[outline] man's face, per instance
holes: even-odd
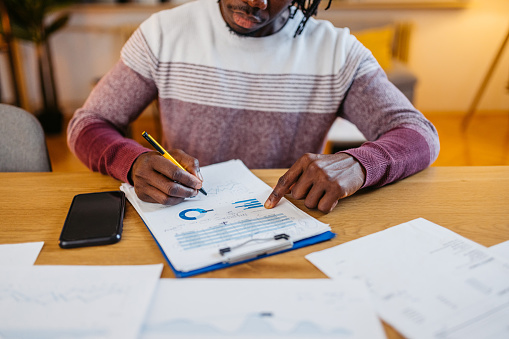
[[[288,8],[291,4],[293,0],[219,0],[219,4],[222,15],[228,26],[235,32],[241,35],[260,37],[269,35],[274,33],[281,29],[288,19],[290,13]]]

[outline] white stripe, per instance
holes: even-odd
[[[352,81],[378,68],[377,62],[365,48],[354,39],[350,40],[346,51],[339,53],[345,60],[341,63],[347,67],[342,66],[337,74],[324,75],[302,74],[259,74],[182,62],[159,62],[149,46],[141,29],[138,29],[122,49],[122,58],[125,64],[143,76],[153,80],[157,87],[161,99],[174,99],[196,104],[238,109],[252,109],[261,111],[298,113],[302,112],[328,114],[336,113]]]

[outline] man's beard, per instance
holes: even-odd
[[[235,35],[239,37],[252,37],[254,34],[254,32],[245,34],[235,31],[225,20],[225,24],[231,34]],[[250,10],[243,7],[242,9],[239,5],[239,9],[240,9],[247,13],[251,12],[250,11]],[[220,4],[221,0],[218,0],[217,2],[220,7]]]
[[[236,31],[229,25],[225,21],[225,24],[231,34],[236,36],[244,38],[251,37],[253,36],[256,31],[251,33],[245,34],[240,33]]]

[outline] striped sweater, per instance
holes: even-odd
[[[292,37],[302,17],[300,10],[279,32],[266,37],[242,37],[231,32],[223,20],[216,0],[197,0],[153,15],[141,24],[122,49],[120,61],[98,84],[82,107],[75,114],[68,127],[68,142],[71,149],[90,169],[108,174],[122,181],[127,181],[127,175],[134,160],[147,149],[122,135],[127,127],[153,99],[158,99],[163,135],[163,146],[168,149],[179,148],[198,159],[201,166],[233,159],[241,159],[250,168],[288,168],[304,153],[319,153],[329,130],[336,117],[340,116],[354,123],[370,142],[345,152],[355,157],[365,167],[367,176],[364,186],[380,186],[415,173],[430,165],[438,155],[439,145],[436,130],[389,81],[371,53],[345,29],[335,28],[330,22],[310,19],[301,35]]]

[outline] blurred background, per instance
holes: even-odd
[[[486,165],[509,165],[509,49],[507,41],[509,34],[509,0],[461,0],[451,1],[429,0],[333,0],[331,8],[325,12],[325,2],[321,6],[317,18],[329,20],[337,27],[350,27],[353,34],[371,50],[390,78],[437,127],[441,141],[441,154],[433,166]],[[79,171],[87,169],[67,150],[65,139],[66,125],[73,112],[83,104],[94,85],[119,59],[121,47],[140,23],[155,12],[182,4],[185,0],[164,2],[156,0],[121,1],[33,0],[27,2],[40,4],[27,15],[9,9],[23,4],[26,0],[1,0],[2,22],[0,49],[0,102],[19,106],[36,115],[45,128],[53,171]],[[338,121],[331,131],[325,153],[360,144],[364,139],[356,129],[344,122]],[[157,131],[157,108],[153,104],[132,127],[132,136],[142,143],[141,130]],[[33,24],[27,21],[40,21],[39,31],[27,29]]]

